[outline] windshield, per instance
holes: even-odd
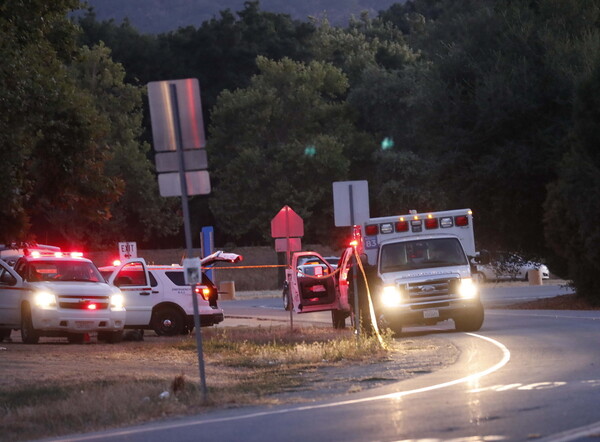
[[[451,266],[462,265],[467,264],[467,260],[461,245],[457,238],[440,238],[438,239],[433,239],[392,243],[383,245],[381,250],[380,267],[381,273]]]
[[[40,281],[69,281],[92,282],[104,282],[104,280],[95,266],[91,262],[74,260],[38,260],[30,262],[24,276],[25,280],[33,282]]]

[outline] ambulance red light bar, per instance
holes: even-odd
[[[438,218],[434,218],[431,214],[424,220],[425,228],[430,230],[439,228],[439,223]]]
[[[408,221],[404,220],[404,218],[401,218],[399,222],[398,220],[395,224],[395,231],[398,232],[405,232],[409,230],[409,225]]]
[[[365,235],[368,236],[376,236],[379,232],[379,228],[377,224],[371,224],[373,225],[369,225],[365,226]]]
[[[455,225],[459,227],[464,227],[469,225],[469,220],[467,215],[462,215],[460,216],[455,216],[454,221]]]

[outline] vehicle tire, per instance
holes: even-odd
[[[472,332],[476,331],[480,329],[484,321],[484,311],[482,303],[478,303],[477,306],[467,310],[462,313],[454,318],[453,318],[455,325],[455,330],[463,332]]]
[[[68,342],[71,344],[83,344],[85,341],[85,333],[69,333],[67,336]]]
[[[98,340],[104,341],[111,344],[121,342],[123,339],[123,331],[116,331],[114,332],[99,332],[98,335]]]
[[[282,294],[282,298],[283,306],[285,311],[290,311],[291,309],[291,305],[289,297],[289,286],[287,282],[287,280],[284,284]]]
[[[10,338],[12,329],[6,329],[2,328],[1,330],[0,328],[0,342],[6,339],[8,339]]]
[[[29,304],[24,304],[22,308],[21,317],[21,332],[22,342],[26,344],[38,344],[40,335],[38,331],[34,328],[31,314],[31,310]]]
[[[160,308],[153,313],[151,321],[151,328],[160,336],[175,336],[183,333],[185,326],[185,318],[179,310],[170,306],[166,306]]]
[[[344,329],[346,326],[345,320],[347,316],[347,313],[343,311],[339,310],[332,310],[331,312],[333,328],[336,329]]]

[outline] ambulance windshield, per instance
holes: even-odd
[[[379,266],[382,273],[430,268],[445,267],[469,264],[458,238],[439,238],[434,239],[390,243],[382,246],[380,262]]]

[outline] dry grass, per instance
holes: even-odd
[[[209,398],[204,404],[200,393],[195,338],[191,337],[161,339],[157,338],[135,343],[130,342],[114,345],[96,343],[80,346],[64,345],[54,342],[31,346],[19,344],[2,344],[6,350],[3,356],[12,357],[14,366],[5,360],[0,367],[9,380],[0,384],[0,441],[24,440],[111,428],[172,416],[190,414],[217,407],[233,407],[251,404],[274,404],[280,402],[274,394],[299,388],[305,380],[298,373],[344,364],[385,360],[388,356],[375,339],[366,337],[358,341],[351,332],[319,328],[299,329],[292,332],[284,328],[209,329],[204,333],[203,344]],[[21,367],[13,373],[10,367]]]

